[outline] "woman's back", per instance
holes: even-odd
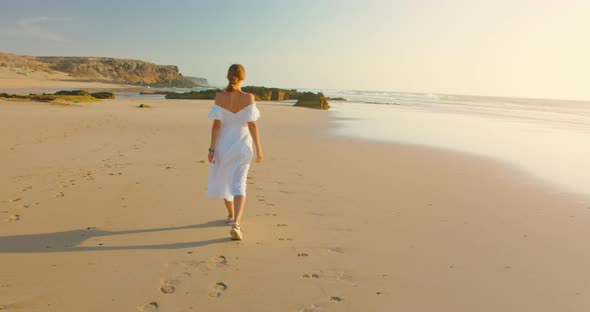
[[[239,90],[239,91],[226,92],[218,93],[215,98],[215,104],[221,107],[230,112],[235,114],[239,112],[251,104],[254,103],[255,99],[254,95]]]

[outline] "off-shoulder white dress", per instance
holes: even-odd
[[[233,201],[233,196],[238,195],[246,195],[246,183],[247,175],[253,156],[253,141],[246,122],[255,121],[260,117],[260,113],[254,102],[235,114],[216,104],[215,103],[209,112],[208,118],[221,121],[221,129],[215,145],[214,162],[209,164],[209,172],[207,192],[206,193],[208,197],[217,198],[223,198],[229,201]]]

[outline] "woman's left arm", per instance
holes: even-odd
[[[259,133],[257,125],[255,121],[252,121],[248,122],[248,128],[253,140],[253,141],[255,145],[257,157],[256,159],[256,163],[258,163],[262,162],[263,158],[263,153],[261,144],[259,136]]]

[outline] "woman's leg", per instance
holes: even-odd
[[[244,195],[238,195],[234,196],[234,213],[235,211],[234,218],[234,222],[238,224],[240,224],[242,215],[245,207],[246,196]]]
[[[231,201],[227,201],[229,200],[224,199],[224,201],[226,208],[228,212],[228,216],[232,218],[232,219],[236,219],[234,217],[234,203]]]

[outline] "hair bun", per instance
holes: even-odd
[[[236,87],[235,86],[239,84],[239,82],[244,80],[245,76],[245,71],[243,66],[239,64],[232,64],[228,70],[227,78],[229,83],[225,90],[228,91],[234,91]]]
[[[234,76],[233,77],[229,77],[228,79],[230,84],[237,84],[239,82],[239,78]]]

